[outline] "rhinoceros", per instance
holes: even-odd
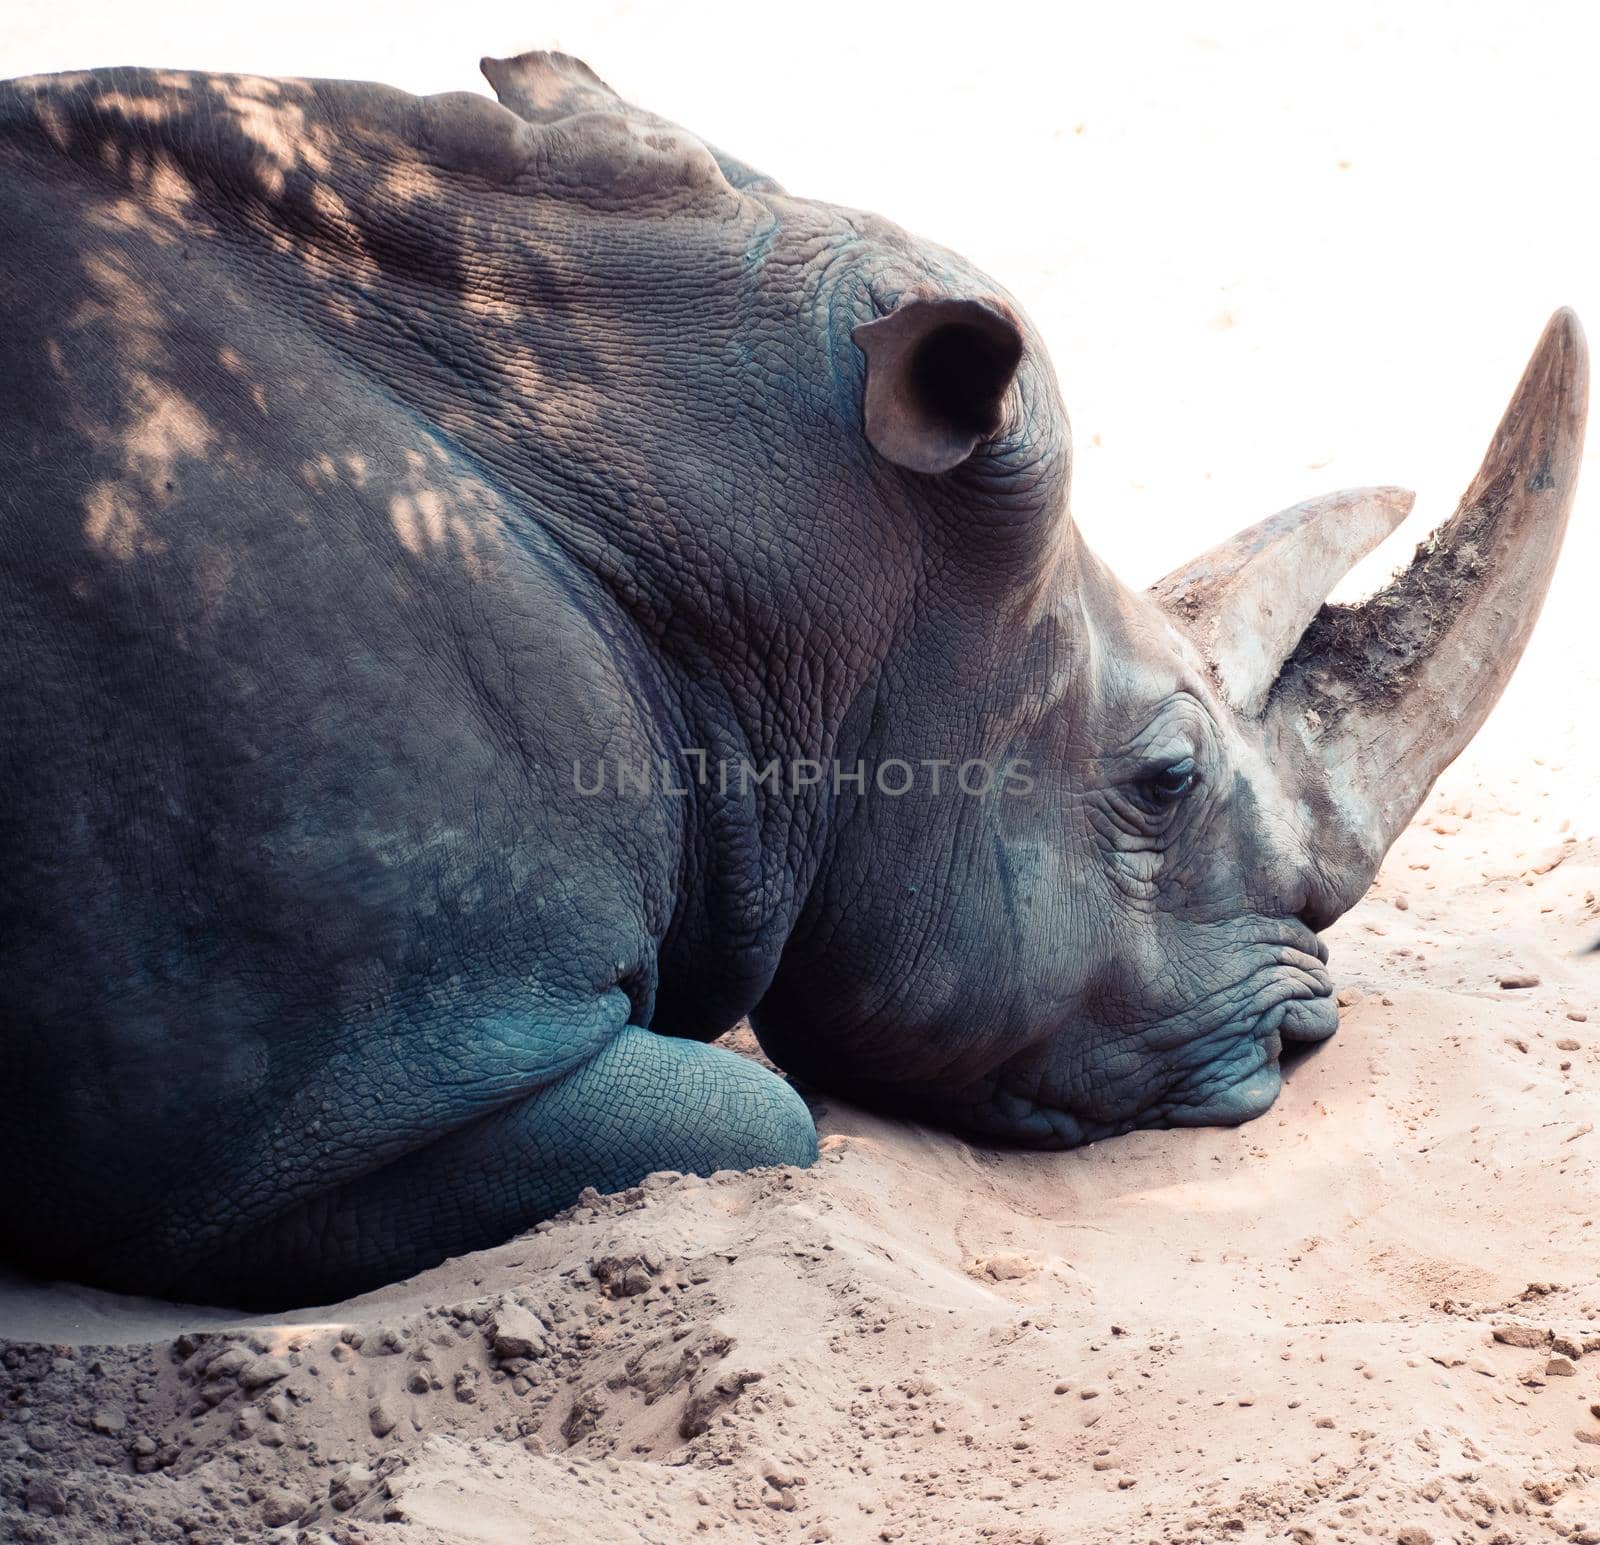
[[[1071,436],[1044,345],[1013,299],[960,258],[873,216],[806,199],[615,94],[577,60],[540,52],[482,65],[496,96],[130,68],[30,79],[0,89],[1,243],[0,604],[0,1239],[20,1267],[126,1290],[256,1306],[330,1299],[516,1234],[593,1188],[622,1189],[650,1173],[812,1163],[816,1129],[794,1085],[713,1042],[747,1016],[769,1058],[802,1085],[998,1142],[1064,1148],[1147,1127],[1245,1122],[1273,1103],[1284,1045],[1327,1038],[1338,1023],[1322,932],[1366,891],[1387,848],[1493,706],[1533,627],[1559,548],[1581,452],[1587,365],[1576,319],[1552,319],[1460,509],[1390,585],[1359,606],[1324,604],[1336,582],[1407,515],[1411,496],[1388,486],[1326,495],[1262,521],[1143,592],[1126,588],[1089,552],[1069,514]]]

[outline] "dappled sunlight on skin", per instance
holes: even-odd
[[[240,380],[247,388],[258,411],[264,415],[267,411],[267,401],[264,391],[260,385],[251,379],[247,365],[236,349],[225,345],[217,354],[217,362],[226,371]]]
[[[403,452],[406,466],[405,490],[391,496],[388,509],[396,533],[405,549],[418,557],[428,550],[454,552],[468,572],[476,576],[483,571],[477,548],[478,531],[491,515],[503,513],[503,506],[480,485],[464,478],[453,478],[454,487],[444,491],[427,483],[430,458],[413,449]],[[448,462],[443,452],[431,446],[431,457],[437,462]]]
[[[111,382],[118,399],[114,411],[96,410],[87,394],[73,396],[72,423],[90,445],[118,450],[122,476],[94,481],[84,493],[84,533],[91,543],[123,562],[133,558],[142,546],[164,550],[163,538],[149,529],[152,514],[170,502],[174,475],[183,461],[204,458],[218,450],[218,437],[199,406],[163,376],[166,359],[161,317],[125,260],[117,253],[90,253],[82,261],[91,289],[103,299],[83,305],[71,320],[76,328],[109,327],[116,336],[119,365]],[[52,360],[61,361],[60,345],[52,340]]]
[[[438,179],[429,169],[409,164],[398,164],[380,174],[374,188],[381,196],[398,205],[407,205],[439,196],[441,191]]]
[[[117,468],[84,486],[83,531],[90,545],[120,562],[166,549],[163,530],[185,469],[223,461],[247,483],[261,454],[237,419],[223,425],[196,399],[194,381],[219,367],[262,420],[299,417],[309,382],[256,355],[247,324],[234,342],[198,352],[186,296],[159,278],[162,262],[220,260],[204,272],[227,297],[236,328],[263,304],[249,273],[223,255],[243,233],[293,264],[300,301],[365,363],[377,365],[405,307],[363,299],[397,276],[381,251],[407,239],[401,225],[461,219],[460,194],[440,167],[426,164],[384,111],[329,120],[315,83],[163,72],[124,76],[112,90],[89,75],[19,84],[38,90],[29,107],[46,140],[57,150],[107,171],[130,191],[83,200],[74,212],[84,229],[105,239],[85,241],[75,258],[85,277],[69,325],[86,339],[99,331],[115,339],[98,391],[68,390],[68,417],[84,442]],[[404,550],[415,558],[448,555],[481,578],[483,530],[506,516],[500,495],[433,442],[413,448],[328,449],[307,486],[364,488],[380,461],[395,486],[377,503]],[[579,445],[604,406],[604,381],[590,369],[564,389],[549,381],[516,336],[538,300],[484,268],[481,279],[452,285],[448,303],[489,335],[498,368],[479,373],[461,410],[436,399],[433,413],[444,425],[482,430],[482,395],[495,379],[522,398],[512,412],[550,442]],[[51,375],[70,390],[69,350],[60,336],[42,342]],[[450,270],[430,270],[443,246],[417,272],[445,282]],[[275,203],[297,212],[286,220],[259,207]],[[64,87],[86,93],[81,104],[62,101]],[[451,266],[474,261],[460,248],[447,256]],[[192,91],[208,93],[198,113]]]

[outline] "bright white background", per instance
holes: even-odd
[[[476,58],[550,45],[581,55],[618,90],[777,176],[794,192],[871,208],[967,254],[1001,281],[1037,319],[1051,347],[1078,438],[1075,510],[1089,538],[1130,581],[1146,582],[1230,530],[1317,491],[1364,482],[1402,482],[1420,491],[1418,513],[1382,557],[1391,564],[1454,506],[1548,312],[1570,303],[1600,336],[1600,111],[1594,86],[1600,7],[1580,4],[1220,4],[968,5],[518,3],[116,4],[52,0],[0,35],[0,76],[122,62],[383,80],[415,90],[482,89]],[[1593,455],[1546,621],[1494,727],[1493,742],[1521,754],[1557,721],[1597,756],[1593,582],[1600,576],[1600,473]]]

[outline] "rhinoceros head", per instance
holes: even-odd
[[[896,801],[877,789],[846,827],[822,884],[817,946],[802,935],[756,1019],[768,1048],[791,1066],[861,1097],[1026,1142],[1068,1145],[1137,1126],[1236,1122],[1261,1113],[1276,1097],[1283,1043],[1321,1041],[1338,1026],[1325,947],[1317,935],[1363,895],[1389,847],[1494,705],[1534,626],[1562,539],[1582,449],[1587,370],[1581,330],[1568,311],[1552,318],[1457,514],[1420,547],[1408,569],[1359,606],[1328,605],[1327,593],[1409,513],[1411,494],[1382,486],[1325,495],[1258,523],[1139,594],[1124,587],[1085,549],[1067,513],[1067,431],[1035,339],[1005,301],[913,295],[853,332],[863,357],[862,433],[906,498],[949,530],[917,624],[926,638],[896,682],[921,710],[916,723],[880,703],[879,757],[948,762],[939,795],[926,769]],[[817,1028],[848,1026],[849,1047],[822,1040]]]
[[[798,199],[719,152],[698,149],[721,202],[655,240],[648,316],[682,313],[666,339],[633,349],[675,363],[688,335],[702,352],[678,369],[697,416],[635,431],[644,463],[712,469],[674,484],[671,528],[625,561],[636,588],[676,587],[651,601],[654,637],[690,636],[706,699],[729,703],[730,740],[786,762],[783,787],[723,796],[702,849],[723,879],[719,915],[745,954],[730,970],[774,1059],[814,1084],[1016,1140],[1063,1146],[1138,1126],[1243,1121],[1272,1102],[1283,1042],[1324,1039],[1338,1023],[1321,931],[1357,900],[1435,779],[1486,718],[1530,634],[1558,553],[1581,452],[1587,377],[1581,332],[1570,313],[1551,320],[1462,507],[1388,587],[1358,607],[1326,605],[1332,587],[1407,515],[1410,494],[1380,487],[1324,496],[1261,522],[1142,593],[1123,587],[1085,546],[1070,513],[1071,435],[1044,347],[1012,300],[959,259],[872,217]],[[663,121],[625,106],[575,61],[540,55],[484,64],[504,104],[575,139],[581,111],[623,112],[651,144]],[[656,1021],[674,1029],[701,1004],[664,974]]]

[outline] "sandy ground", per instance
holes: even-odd
[[[1600,957],[1578,954],[1600,934],[1593,579],[1600,550],[1600,474],[1594,454],[1546,618],[1500,710],[1329,940],[1346,1000],[1339,1035],[1295,1066],[1273,1111],[1245,1129],[1141,1134],[1065,1155],[1004,1154],[828,1101],[817,1109],[824,1159],[813,1171],[657,1180],[617,1198],[594,1198],[528,1236],[350,1303],[265,1322],[7,1279],[0,1292],[0,1537],[42,1541],[675,1542],[691,1538],[951,1541],[1600,1541]],[[1424,495],[1390,562],[1451,507],[1549,310],[1568,301],[1600,328],[1589,18],[1564,10],[1414,9],[1403,24],[1357,6],[1297,32],[1281,8],[1225,7],[1203,24],[1131,7],[1002,46],[1015,14],[998,7],[978,48],[926,14],[783,40],[784,70],[752,70],[777,44],[741,11],[552,6],[547,24],[504,6],[477,24],[400,5],[341,26],[224,34],[211,8],[162,7],[118,20],[63,3],[0,40],[0,73],[125,60],[380,76],[421,89],[468,85],[476,52],[554,41],[803,190],[863,202],[966,249],[1001,276],[1046,326],[1079,428],[1078,511],[1092,542],[1140,581],[1277,505],[1345,483],[1412,480]]]

